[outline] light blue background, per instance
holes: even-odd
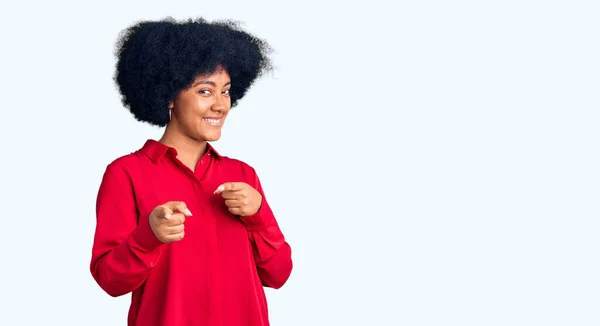
[[[287,285],[279,291],[267,290],[273,326],[317,325],[474,325],[555,325],[600,325],[599,200],[600,193],[599,116],[599,7],[595,1],[368,1],[364,2],[304,1],[293,2],[209,1],[15,2],[0,4],[2,125],[2,162],[0,172],[3,213],[0,237],[0,325],[125,325],[130,296],[111,298],[96,285],[88,270],[95,223],[95,198],[104,168],[112,159],[140,148],[147,138],[159,138],[162,130],[136,122],[121,105],[112,78],[114,68],[113,46],[119,31],[138,19],[203,16],[209,19],[231,18],[243,21],[248,30],[271,42],[277,71],[257,83],[229,116],[222,139],[213,145],[223,154],[244,160],[256,168],[278,220],[293,249],[295,268]]]

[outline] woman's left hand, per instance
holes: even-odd
[[[244,216],[248,216],[256,214],[261,207],[262,199],[262,195],[255,189],[246,183],[240,182],[228,182],[219,186],[213,194],[221,194],[229,211],[230,212],[235,215]]]

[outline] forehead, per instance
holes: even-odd
[[[221,82],[226,83],[230,81],[230,76],[227,71],[223,68],[217,68],[216,72],[205,74],[199,75],[195,78],[194,83],[205,81]]]

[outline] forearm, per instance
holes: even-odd
[[[91,266],[91,272],[94,278],[103,290],[112,296],[118,296],[126,294],[138,288],[145,280],[151,270],[157,263],[160,257],[162,243],[156,238],[148,225],[141,225],[132,231],[126,239],[122,242],[113,246],[106,241],[101,241],[102,235],[97,236],[98,241],[95,243],[93,251],[94,255]]]
[[[293,265],[291,254],[291,248],[280,229],[278,224],[271,210],[264,200],[260,210],[256,215],[245,217],[242,219],[246,227],[249,239],[253,250],[254,258],[259,275],[264,285],[273,288],[279,288],[284,285],[291,273]]]
[[[156,264],[159,258],[162,244],[154,234],[149,224],[148,217],[140,217],[137,209],[132,180],[126,170],[121,166],[112,164],[108,166],[103,178],[98,194],[96,206],[96,226],[90,266],[91,274],[102,289],[112,296],[119,296],[133,291],[143,283],[149,272]]]
[[[273,243],[266,242],[266,238],[257,233],[250,233],[250,239],[253,248],[257,270],[263,284],[265,286],[277,289],[283,286],[286,282],[291,274],[293,266],[291,255],[291,247],[287,242],[283,241],[278,245],[274,246]]]

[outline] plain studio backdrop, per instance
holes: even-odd
[[[111,298],[98,287],[88,271],[95,223],[95,199],[104,169],[114,158],[137,150],[149,138],[159,139],[163,130],[137,122],[122,105],[113,82],[115,40],[122,29],[141,19],[202,17],[243,21],[247,30],[267,40],[274,48],[275,73],[260,79],[228,117],[221,140],[213,144],[222,154],[244,160],[257,169],[281,227],[291,245],[295,267],[287,284],[281,290],[267,290],[272,325],[282,326],[307,325],[528,325],[600,325],[599,205],[600,191],[599,165],[600,9],[595,1],[372,1],[360,2],[304,1],[295,2],[219,1],[18,2],[2,3],[0,69],[3,120],[1,178],[3,214],[0,230],[0,325],[125,325],[130,296]]]

